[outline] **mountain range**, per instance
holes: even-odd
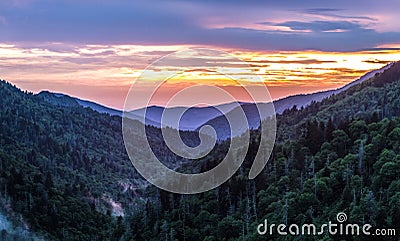
[[[219,187],[205,193],[193,195],[179,195],[160,190],[150,185],[139,175],[131,164],[124,147],[121,129],[121,117],[95,111],[90,108],[84,108],[71,97],[43,92],[38,95],[23,92],[11,84],[0,80],[0,214],[0,235],[3,240],[188,240],[196,241],[213,240],[261,240],[256,230],[259,223],[266,219],[272,223],[279,223],[286,219],[288,223],[323,223],[336,218],[337,213],[346,212],[352,222],[373,223],[375,227],[398,228],[400,221],[400,117],[400,63],[394,63],[387,70],[320,101],[314,101],[304,108],[289,108],[277,117],[277,140],[271,157],[261,174],[253,180],[248,180],[248,174],[259,147],[259,129],[250,130],[251,143],[242,166],[231,179]],[[181,172],[194,173],[206,171],[215,166],[224,158],[229,142],[220,142],[208,156],[199,160],[185,160],[171,154],[163,142],[160,129],[148,126],[148,139],[155,153],[164,164]],[[198,141],[198,133],[191,131],[182,131],[181,136],[188,145],[195,146]],[[353,237],[332,237],[328,234],[320,237],[308,236],[306,240],[353,240]],[[397,236],[381,236],[379,240],[398,240]],[[250,104],[242,104],[248,109],[246,113],[255,113]],[[284,236],[284,240],[297,240],[298,237]],[[275,240],[281,240],[282,236],[270,236]],[[140,122],[132,120],[137,126],[143,126]]]
[[[173,120],[166,119],[162,120],[162,115],[166,110],[173,115],[185,111],[182,116],[179,123],[179,130],[198,131],[202,126],[209,125],[213,127],[217,130],[217,135],[219,140],[224,140],[230,137],[230,127],[225,117],[230,111],[232,115],[239,110],[234,108],[242,108],[248,120],[249,129],[257,129],[261,120],[255,103],[249,103],[241,102],[239,103],[228,103],[215,106],[201,107],[193,107],[188,109],[185,107],[178,107],[166,108],[159,106],[153,106],[129,111],[129,118],[138,120],[142,120],[141,116],[146,115],[145,124],[159,128],[163,122],[163,126],[177,127]],[[318,102],[333,95],[338,94],[379,74],[391,67],[394,63],[390,63],[382,68],[371,71],[354,81],[340,88],[336,89],[307,94],[294,95],[277,100],[273,102],[276,114],[281,114],[285,111],[294,107],[303,108],[309,105],[313,102]],[[62,94],[44,91],[37,94],[48,101],[63,106],[75,106],[79,105],[86,108],[89,108],[100,113],[105,113],[117,116],[123,116],[123,111],[107,107],[97,103],[72,97]],[[269,103],[257,103],[259,108],[263,108]]]

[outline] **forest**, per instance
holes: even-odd
[[[259,130],[250,130],[251,143],[244,164],[232,178],[221,186],[205,193],[193,195],[179,195],[160,190],[146,182],[134,169],[124,149],[120,117],[101,114],[87,108],[62,104],[52,101],[45,97],[22,91],[6,81],[0,81],[0,176],[1,212],[16,226],[23,227],[36,235],[32,237],[5,229],[1,231],[0,238],[6,240],[42,239],[47,240],[188,240],[193,241],[238,240],[397,240],[400,232],[400,63],[395,63],[391,68],[376,76],[343,92],[303,108],[294,107],[277,116],[277,140],[271,157],[262,173],[253,180],[248,180],[248,173],[259,147]],[[326,234],[318,236],[260,236],[257,232],[257,225],[267,218],[269,222],[289,224],[313,223],[317,225],[330,221],[335,222],[339,211],[347,214],[349,223],[369,223],[375,228],[396,228],[397,236],[376,237],[372,236],[343,236]],[[226,152],[227,142],[218,144],[209,156],[195,161],[181,159],[169,151],[162,139],[160,129],[147,127],[149,139],[157,148],[153,150],[165,163],[183,172],[208,170],[222,160]],[[197,132],[182,132],[181,136],[188,145],[195,146],[198,141]]]

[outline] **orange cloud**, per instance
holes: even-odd
[[[33,48],[28,46],[0,43],[0,78],[9,80],[21,88],[36,92],[47,90],[66,93],[84,99],[94,100],[105,105],[117,108],[122,108],[126,94],[131,84],[142,72],[152,62],[165,55],[191,46],[100,45],[80,45],[72,46],[60,43],[47,43]],[[205,65],[194,71],[184,71],[178,76],[171,78],[166,92],[159,96],[155,103],[161,103],[176,89],[188,86],[192,83],[200,83],[223,87],[236,93],[235,85],[231,79],[219,73],[223,70],[228,70],[231,76],[247,81],[250,86],[257,86],[264,83],[269,87],[272,97],[276,99],[292,94],[305,93],[339,87],[357,78],[369,70],[380,68],[389,62],[400,60],[400,52],[395,49],[387,48],[399,45],[381,46],[376,50],[353,52],[291,51],[271,52],[249,51],[234,49],[222,49],[247,62],[224,62],[220,60],[203,60]],[[178,61],[176,66],[167,66],[158,70],[154,70],[154,78],[157,78],[157,71],[174,71],[180,66]],[[241,98],[246,99],[244,95],[240,94]]]

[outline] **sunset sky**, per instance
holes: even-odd
[[[339,87],[355,79],[370,70],[380,68],[392,61],[400,61],[400,1],[389,1],[363,0],[357,1],[339,0],[331,1],[311,0],[215,1],[153,0],[149,1],[115,0],[0,0],[0,78],[8,80],[23,89],[35,92],[46,90],[65,93],[84,99],[92,100],[108,106],[121,109],[130,86],[148,65],[167,54],[187,48],[204,47],[225,51],[248,63],[268,87],[274,99],[298,93],[307,93]],[[230,85],[222,79],[216,78],[209,82],[214,85]],[[176,87],[196,78],[190,75],[191,80],[183,78],[175,82]]]

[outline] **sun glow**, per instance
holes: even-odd
[[[9,80],[21,88],[36,92],[46,89],[51,91],[62,92],[85,99],[93,100],[103,104],[117,108],[122,108],[125,95],[131,84],[149,64],[158,59],[173,52],[190,47],[201,47],[184,45],[162,46],[124,45],[80,45],[72,46],[60,43],[50,43],[33,48],[21,45],[4,44],[0,44],[0,64],[1,78]],[[197,71],[184,71],[170,80],[171,85],[182,86],[186,83],[192,82],[223,86],[236,86],[232,81],[219,73],[228,71],[235,77],[254,85],[265,84],[270,87],[271,95],[275,99],[292,94],[305,93],[339,87],[357,78],[370,70],[380,68],[391,62],[400,60],[399,44],[377,46],[377,49],[353,52],[291,51],[269,52],[250,51],[234,49],[220,49],[246,62],[221,62],[217,59],[210,59]],[[172,71],[179,67],[179,59],[176,66],[166,66],[158,71]],[[213,63],[214,67],[210,69],[209,63]],[[154,78],[158,78],[158,74],[154,72]],[[203,47],[216,48],[212,46],[200,46]]]

